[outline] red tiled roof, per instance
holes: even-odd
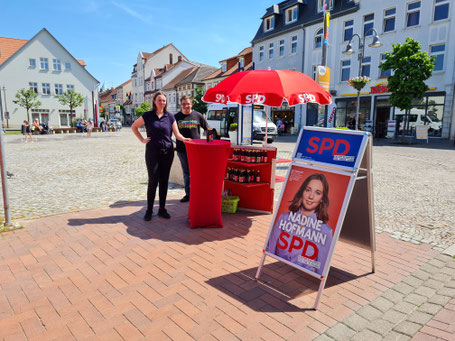
[[[0,65],[8,59],[18,50],[24,45],[28,42],[28,40],[11,38],[0,37]]]
[[[86,65],[85,61],[82,59],[77,59],[77,60],[81,65],[85,67]]]

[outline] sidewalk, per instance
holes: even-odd
[[[425,244],[417,245],[395,239],[385,232],[377,235],[376,273],[371,274],[370,252],[338,242],[326,287],[318,311],[311,310],[319,282],[293,268],[268,258],[259,282],[254,279],[272,216],[243,212],[233,215],[223,214],[224,229],[189,229],[187,221],[187,204],[181,204],[175,195],[168,199],[168,209],[173,218],[167,221],[154,215],[151,222],[142,221],[144,202],[120,202],[113,206],[45,217],[24,222],[25,229],[3,234],[0,243],[0,336],[5,340],[89,339],[112,340],[246,340],[382,340],[437,340],[454,340],[455,324],[455,259],[437,252]]]

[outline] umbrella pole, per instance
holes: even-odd
[[[263,144],[264,146],[267,145],[268,137],[268,121],[269,111],[270,106],[267,106],[266,113],[266,128],[264,142]]]

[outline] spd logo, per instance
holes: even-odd
[[[253,95],[247,95],[245,98],[245,104],[253,104],[251,103],[261,104],[265,102],[266,98],[264,95],[261,95],[255,94]]]
[[[299,103],[302,104],[310,102],[316,102],[316,99],[314,95],[310,94],[300,94],[298,95],[299,101]]]
[[[221,94],[216,94],[216,99],[215,99],[217,103],[223,103],[227,102],[225,100],[225,95]]]

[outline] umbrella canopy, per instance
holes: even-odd
[[[280,107],[285,99],[290,106],[311,102],[323,105],[327,105],[331,103],[332,99],[331,95],[312,79],[303,73],[289,70],[254,70],[235,73],[222,81],[214,87],[207,90],[202,100],[206,102],[226,104],[228,102],[232,102],[244,105],[249,104],[262,104],[274,107]]]

